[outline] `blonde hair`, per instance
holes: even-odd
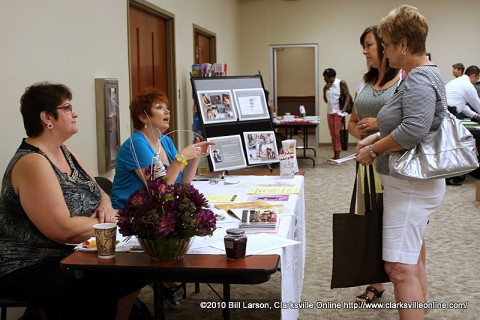
[[[426,40],[428,33],[428,26],[425,17],[419,12],[418,8],[408,5],[403,5],[391,11],[386,17],[382,18],[378,28],[378,32],[381,37],[387,36],[391,38],[392,44],[399,44],[402,39],[406,39],[409,49],[412,54],[424,54],[426,51]]]

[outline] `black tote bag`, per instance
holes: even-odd
[[[375,185],[372,165],[369,166],[371,180],[365,174],[365,206],[366,210],[365,215],[359,215],[355,214],[356,194],[359,164],[357,162],[357,172],[350,205],[350,212],[346,213],[337,213],[333,214],[333,264],[332,271],[331,288],[342,288],[358,286],[375,283],[380,283],[389,282],[390,280],[384,269],[384,262],[382,259],[382,228],[383,206],[378,204],[375,189]]]
[[[340,130],[340,137],[341,147],[343,151],[349,150],[348,149],[348,139],[349,133],[347,128],[346,130],[345,117],[343,117],[342,120],[342,127]]]

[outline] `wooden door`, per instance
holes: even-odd
[[[146,87],[155,87],[166,93],[171,107],[175,105],[175,87],[173,37],[173,28],[174,22],[172,18],[158,14],[148,8],[130,4],[129,8],[130,24],[130,57],[131,79],[131,94],[133,98]],[[170,131],[177,130],[177,125],[178,113],[176,108],[171,108]],[[172,137],[173,141],[177,143],[176,138]]]
[[[167,55],[167,48],[166,19],[160,17],[141,10],[133,6],[130,6],[130,32],[131,80],[132,96],[134,96],[147,87],[155,87],[168,94]]]
[[[215,63],[216,59],[215,36],[202,32],[198,30],[195,30],[194,37],[194,44],[195,48],[194,57],[194,63],[198,64],[207,63]]]

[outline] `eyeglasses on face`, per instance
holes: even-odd
[[[73,110],[73,106],[70,104],[68,104],[58,107],[57,108],[58,111],[60,109],[65,111],[65,113],[70,114],[71,114]]]

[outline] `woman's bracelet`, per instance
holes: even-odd
[[[188,162],[187,159],[183,156],[184,155],[180,153],[175,156],[175,160],[176,160],[181,163],[185,166],[189,165],[188,164]]]

